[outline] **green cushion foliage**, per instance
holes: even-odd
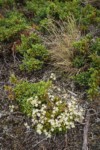
[[[36,34],[33,33],[28,36],[26,36],[22,34],[21,37],[21,43],[18,47],[17,45],[17,49],[23,56],[22,64],[20,65],[20,69],[23,70],[27,70],[25,71],[31,72],[32,70],[36,70],[41,69],[41,68],[44,63],[44,61],[46,61],[48,57],[48,52],[44,45],[41,42],[41,41]]]
[[[67,21],[67,17],[71,14],[74,15],[75,18],[80,25],[80,29],[84,31],[87,30],[88,30],[89,25],[93,24],[97,25],[96,24],[100,23],[100,14],[99,10],[92,6],[93,5],[87,4],[87,5],[83,7],[81,2],[80,0],[64,1],[56,1],[58,0],[52,1],[54,2],[48,0],[46,1],[42,0],[38,1],[30,0],[32,1],[27,0],[26,5],[26,10],[31,13],[32,13],[34,17],[33,16],[33,21],[37,23],[38,23],[42,20],[43,20],[47,17],[52,17],[56,20],[63,20]]]
[[[74,77],[76,78],[74,78],[76,82],[83,86],[88,87],[88,93],[90,98],[95,98],[99,96],[100,96],[100,38],[93,39],[93,37],[91,36],[86,36],[80,40],[79,41],[74,43],[74,47],[76,52],[75,51],[76,55],[75,53],[75,60],[74,58],[73,63],[74,67],[80,68],[80,70],[84,70],[79,73],[79,74]]]
[[[19,32],[23,30],[27,27],[26,24],[25,18],[22,16],[22,14],[16,11],[11,11],[7,13],[5,17],[1,18],[0,19],[0,40],[1,42],[5,40],[7,40],[11,41],[18,33]]]
[[[27,99],[30,97],[31,97],[35,98],[33,97],[37,96],[41,99],[43,100],[49,87],[51,86],[51,82],[50,81],[46,82],[42,81],[35,83],[31,83],[26,80],[21,80],[19,81],[15,84],[14,85],[13,91],[15,95],[15,98],[19,104],[21,108],[21,110],[29,116],[31,116],[32,111],[31,106],[31,105],[27,103]]]
[[[83,114],[84,110],[83,109],[81,106],[80,107],[76,98],[72,96],[70,96],[70,101],[68,97],[67,96],[64,100],[59,94],[55,93],[56,94],[52,93],[53,91],[54,85],[53,87],[52,81],[48,80],[47,82],[42,81],[35,83],[31,83],[26,80],[17,80],[15,76],[13,74],[10,78],[11,83],[12,81],[12,85],[11,87],[7,86],[5,88],[9,90],[14,94],[15,98],[20,106],[20,107],[25,114],[30,117],[32,122],[32,126],[35,128],[37,133],[40,134],[44,134],[48,137],[51,137],[53,134],[58,133],[65,133],[68,129],[76,127],[75,126],[75,121],[80,122],[84,119]]]
[[[27,9],[35,14],[35,18],[37,22],[38,21],[42,20],[46,17],[51,16],[55,18],[56,19],[66,19],[66,17],[70,14],[68,13],[72,13],[77,16],[78,14],[79,16],[80,4],[79,0],[73,1],[64,1],[66,2],[54,0],[54,1],[47,0],[47,1],[42,0],[38,1],[36,1],[30,0],[32,1],[27,0],[27,4],[26,9]]]
[[[10,7],[14,5],[15,4],[15,0],[0,0],[0,7],[4,8],[5,7],[9,7],[10,5]]]

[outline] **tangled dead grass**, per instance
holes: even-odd
[[[60,22],[56,22],[52,19],[49,18],[46,23],[48,24],[45,26],[43,26],[48,32],[47,36],[43,36],[42,38],[44,42],[44,44],[48,47],[51,57],[51,59],[54,65],[55,66],[65,71],[76,72],[76,68],[75,70],[72,66],[72,60],[74,56],[73,43],[74,42],[79,39],[81,35],[77,25],[76,26],[76,21],[74,17],[73,16],[69,16],[67,22],[61,21]]]

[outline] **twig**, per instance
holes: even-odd
[[[88,131],[89,127],[90,115],[89,111],[87,111],[85,123],[83,137],[83,143],[82,150],[88,150]]]
[[[67,90],[68,92],[69,93],[74,96],[76,96],[78,95],[73,92],[69,90]]]
[[[39,144],[44,141],[48,139],[48,137],[47,137],[43,139],[31,147],[34,148]]]
[[[65,148],[69,147],[68,146],[68,141],[67,132],[65,135]]]

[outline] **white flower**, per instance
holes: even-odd
[[[41,120],[42,125],[44,122],[44,120]]]
[[[34,107],[38,107],[38,103],[34,105],[36,106]]]
[[[38,104],[41,104],[41,101],[38,101]]]
[[[58,102],[56,102],[57,107],[59,104],[59,100]]]
[[[37,128],[37,132],[39,135],[42,134],[42,131],[38,129]]]
[[[45,130],[44,129],[44,133],[47,137],[48,136],[48,132]]]
[[[46,111],[43,111],[42,114],[45,115],[46,113]]]
[[[9,106],[10,112],[13,112],[15,107],[14,105],[11,105]]]
[[[60,126],[59,131],[62,131],[62,128]]]
[[[32,101],[29,102],[34,106],[37,102],[36,100],[32,100]]]
[[[55,98],[51,98],[51,101],[55,100],[53,99]]]
[[[13,105],[11,105],[8,107],[13,109],[15,106]]]
[[[30,98],[26,100],[29,102],[33,100],[33,97],[30,97]]]
[[[49,138],[51,138],[51,134],[50,133],[46,136]]]
[[[36,124],[37,122],[37,120],[33,118],[31,119],[33,120],[31,120],[33,124]]]
[[[52,133],[54,130],[54,128],[51,128]]]
[[[38,95],[37,97],[36,95],[34,99],[38,100]]]
[[[55,109],[56,112],[59,110],[57,106]]]
[[[62,90],[59,88],[56,89],[60,92]]]
[[[33,109],[32,114],[32,116],[37,115],[35,114],[39,111],[37,109]]]
[[[51,137],[52,133],[57,130],[58,128],[59,132],[63,130],[63,128],[67,130],[75,127],[75,121],[79,122],[82,121],[83,117],[83,108],[81,107],[79,107],[79,105],[77,101],[74,97],[69,98],[67,95],[64,100],[63,96],[61,100],[61,98],[59,95],[58,99],[59,98],[56,102],[55,96],[57,95],[53,94],[53,91],[48,91],[48,96],[52,102],[52,107],[50,111],[48,109],[48,104],[46,99],[45,102],[47,103],[43,104],[39,99],[38,101],[38,97],[37,95],[34,99],[32,98],[29,99],[30,103],[35,107],[32,112],[32,124],[36,126],[37,133],[40,134],[44,133],[47,137]],[[46,123],[49,124],[48,128],[46,128]],[[52,79],[54,76],[54,74],[51,74]],[[59,87],[58,90],[59,91],[60,91]],[[63,108],[61,107],[64,106]],[[68,105],[68,109],[67,107]]]
[[[84,113],[83,112],[85,111],[81,108],[80,107],[80,112]]]
[[[55,123],[53,119],[52,119],[50,120],[49,121],[52,126],[56,125],[55,124]]]
[[[50,98],[54,99],[54,95],[49,95],[49,99]]]
[[[72,101],[73,100],[75,100],[77,99],[73,96],[71,96]]]
[[[38,124],[37,126],[38,127],[36,128],[41,130],[43,127],[43,125],[42,124]]]
[[[30,129],[30,127],[26,121],[24,124],[24,126],[28,129]]]
[[[51,72],[50,79],[55,80],[56,80],[56,76],[53,72],[52,74]]]
[[[42,115],[39,113],[37,113],[37,116],[40,117]]]
[[[74,101],[72,101],[72,104],[75,105],[77,103]]]
[[[79,121],[79,119],[77,118],[75,118],[75,121]]]
[[[70,122],[70,125],[73,129],[75,126],[73,122]]]
[[[42,108],[44,108],[44,109],[48,107],[44,104],[42,104]]]
[[[51,117],[54,118],[54,114],[52,114]]]
[[[70,119],[73,119],[73,116],[70,115],[70,117],[69,115]]]
[[[68,102],[68,106],[71,107],[72,105],[72,103],[70,102]]]
[[[62,101],[60,99],[59,103],[62,104]]]

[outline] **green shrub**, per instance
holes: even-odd
[[[100,23],[100,16],[99,18],[100,14],[100,11],[97,11],[99,10],[89,4],[88,3],[85,7],[81,8],[81,15],[80,13],[81,19],[80,17],[81,29],[84,30],[88,30],[90,25],[92,24],[97,25]]]
[[[74,77],[75,82],[76,82],[80,85],[86,87],[88,87],[88,83],[90,78],[90,74],[91,75],[89,71],[85,71],[79,74]]]
[[[5,40],[11,41],[19,32],[23,30],[27,27],[25,19],[22,15],[22,14],[16,11],[10,11],[12,12],[7,12],[6,16],[2,18],[0,18],[0,40],[1,42]]]
[[[34,21],[39,22],[49,16],[54,17],[56,19],[65,19],[66,21],[67,16],[71,13],[76,16],[79,17],[80,13],[80,4],[79,0],[73,1],[61,2],[63,1],[53,1],[53,2],[48,0],[46,1],[42,0],[38,1],[36,1],[30,0],[32,1],[27,1],[27,5],[26,8],[29,12],[33,13],[35,18],[34,17]]]
[[[51,83],[49,82],[44,82],[42,81],[38,83],[30,83],[27,81],[20,81],[20,82],[16,84],[13,90],[14,94],[15,92],[15,97],[21,107],[21,110],[25,113],[30,116],[32,115],[32,113],[31,104],[30,106],[27,102],[27,100],[29,97],[33,97],[38,96],[43,99],[45,94],[46,94],[47,89],[50,87]]]
[[[77,40],[74,44],[73,42],[73,45],[76,50],[75,52],[79,54],[84,55],[82,54],[87,55],[89,52],[90,54],[90,47],[89,49],[92,37],[91,35],[88,35],[82,38],[78,41]]]
[[[26,5],[26,10],[31,13],[33,13],[33,19],[36,23],[40,23],[42,21],[47,17],[55,18],[53,19],[56,20],[62,20],[67,22],[67,18],[71,13],[74,16],[77,21],[78,24],[80,24],[80,28],[82,31],[86,31],[90,28],[89,27],[91,24],[98,25],[98,24],[100,21],[100,16],[99,18],[100,12],[100,11],[94,7],[90,4],[88,4],[84,6],[82,6],[82,4],[80,0],[66,1],[60,1],[56,0],[52,2],[52,1],[47,0],[47,1],[42,0],[38,1],[30,0],[32,1],[27,0]]]
[[[11,7],[15,4],[15,0],[0,0],[0,7],[4,8],[5,7],[9,8],[9,5]]]
[[[46,61],[48,57],[48,52],[43,44],[41,44],[41,42],[37,35],[33,33],[28,36],[25,36],[23,33],[21,36],[21,43],[18,47],[17,45],[17,50],[21,53],[23,57],[22,64],[20,65],[20,69],[23,70],[27,70],[25,71],[31,72],[33,70],[37,70],[41,69],[41,68],[44,63],[44,61]]]
[[[27,18],[30,22],[28,23],[35,21],[33,22],[39,23],[45,19],[47,17],[52,17],[56,20],[63,20],[67,22],[68,17],[71,13],[74,16],[78,24],[80,24],[80,29],[84,30],[88,30],[89,25],[94,24],[96,24],[97,25],[100,21],[99,17],[100,13],[98,10],[89,4],[84,7],[81,5],[81,1],[80,0],[70,1],[57,1],[59,0],[53,1],[54,2],[48,0],[46,1],[42,0],[38,1],[34,0],[28,1],[30,0],[25,1],[26,3],[26,5],[22,5],[20,10],[18,6],[18,8],[16,7],[18,2],[17,2],[13,0],[3,0],[5,1],[0,0],[0,3],[2,10],[6,4],[7,8],[4,12],[5,16],[4,18],[0,19],[0,41],[2,41],[9,38],[13,35],[14,35],[18,32],[24,29],[25,27],[26,18],[21,15],[20,11],[21,12],[25,13],[26,16],[28,16]],[[18,12],[15,12],[14,8],[16,8]],[[10,7],[7,7],[11,5],[11,9]],[[26,15],[26,13],[29,14],[30,15]],[[32,14],[34,15],[31,15]]]
[[[83,56],[79,55],[80,56],[75,57],[73,61],[73,65],[78,68],[79,68],[85,65],[86,62]]]
[[[65,133],[68,129],[76,127],[75,126],[74,121],[81,122],[83,119],[83,108],[78,104],[77,99],[72,96],[70,97],[70,101],[68,97],[64,98],[66,99],[60,97],[56,92],[54,95],[54,89],[58,90],[58,87],[54,86],[50,80],[46,82],[42,81],[37,83],[31,83],[27,81],[23,80],[16,80],[16,79],[13,74],[10,79],[14,84],[12,88],[12,90],[15,96],[15,98],[20,106],[21,110],[28,116],[31,117],[32,121],[32,125],[36,130],[37,133],[40,134],[44,133],[47,137],[51,137],[53,134],[58,133]],[[9,90],[9,87],[6,87],[6,89],[8,88]]]
[[[91,36],[85,36],[84,38],[79,41],[75,43],[74,42],[75,53],[75,57],[73,61],[74,68],[75,67],[76,67],[80,69],[80,73],[75,76],[74,78],[76,82],[85,87],[88,87],[87,93],[88,93],[90,98],[95,98],[99,96],[100,80],[99,78],[100,74],[100,43],[100,38],[93,39]]]
[[[89,88],[87,92],[89,96],[90,99],[98,99],[100,96],[100,67],[99,70],[97,70],[93,68],[91,68],[91,72],[92,72],[88,82],[90,83],[88,83],[89,87]],[[99,57],[99,59],[100,59],[100,58]]]

